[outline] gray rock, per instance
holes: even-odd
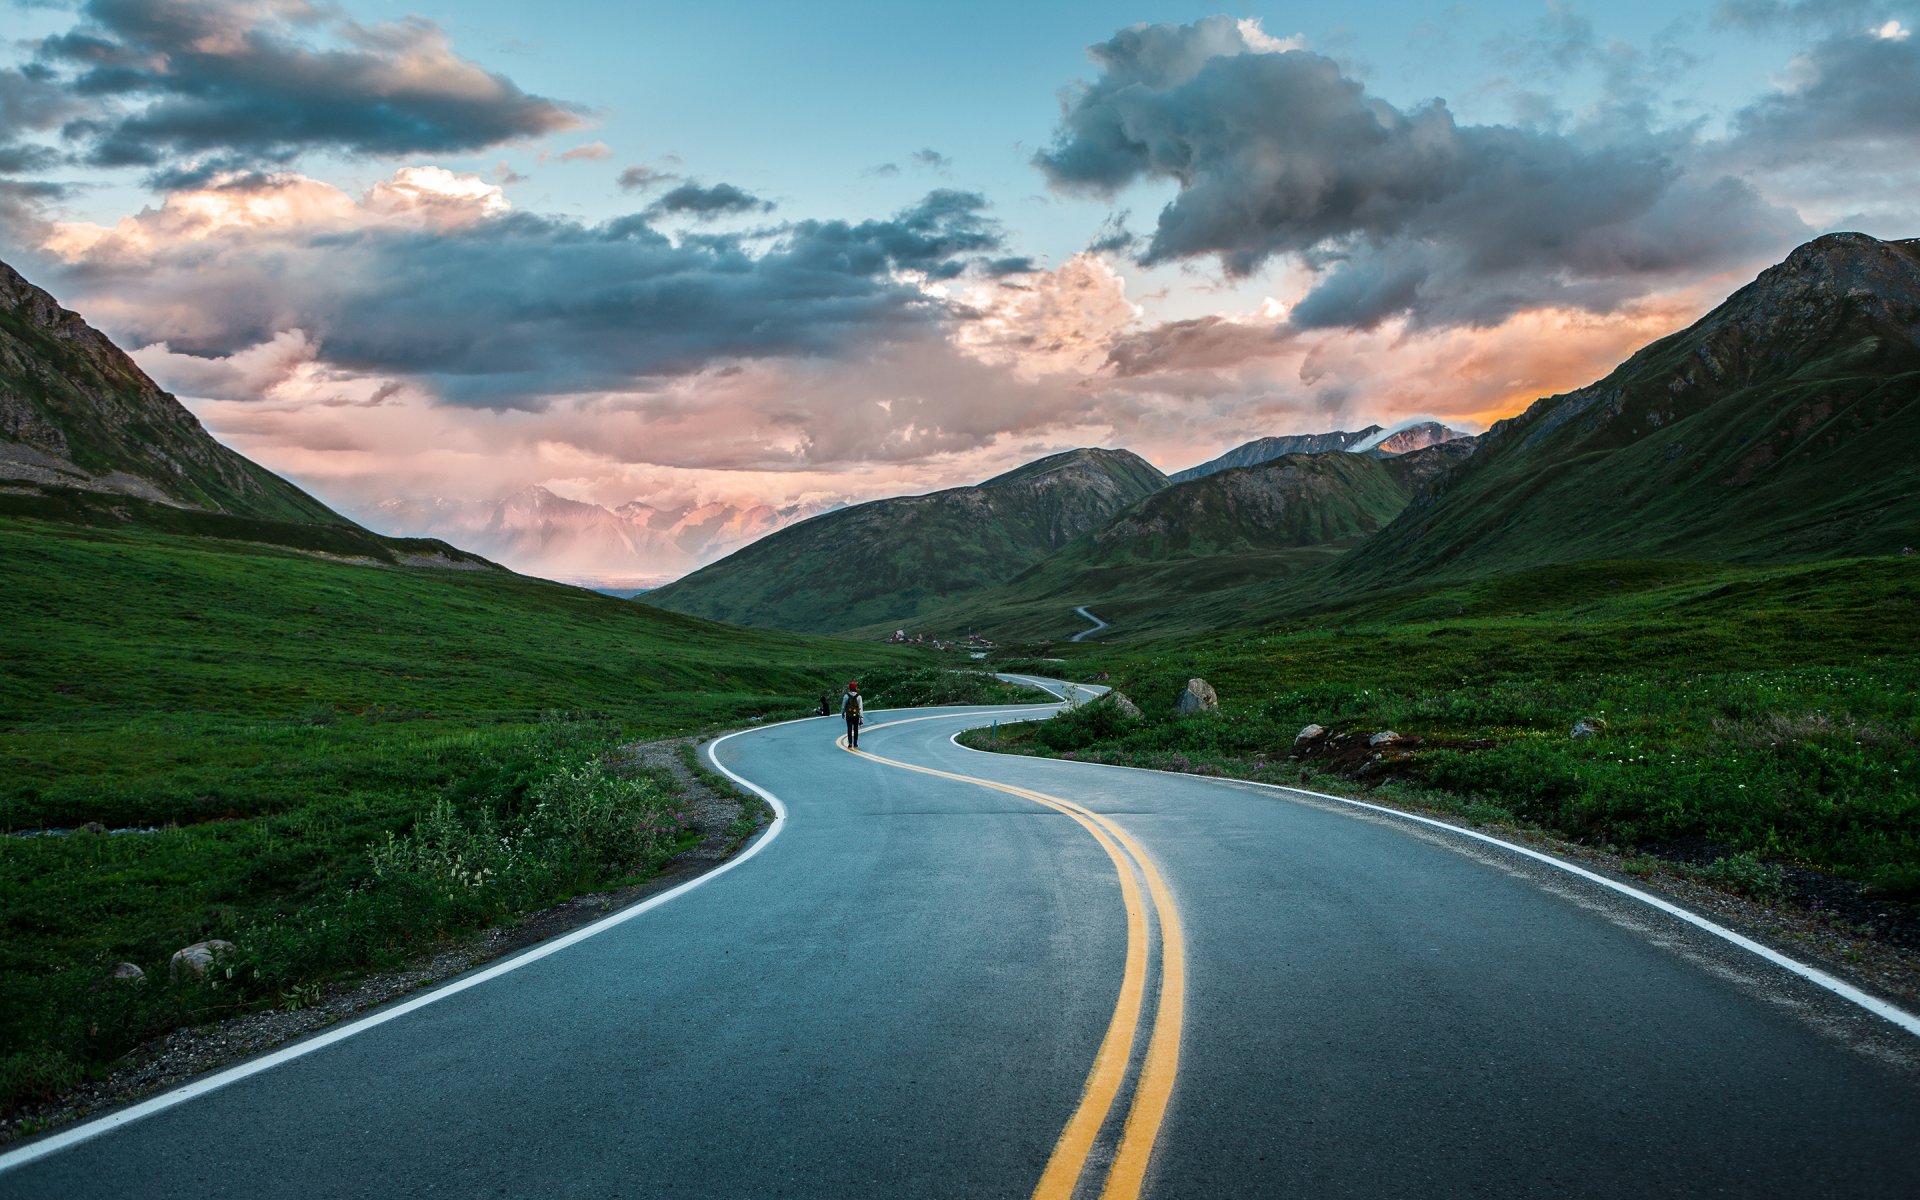
[[[1401,740],[1401,735],[1394,731],[1375,732],[1369,739],[1369,746],[1377,746],[1395,743]]]
[[[135,964],[128,962],[121,962],[114,965],[109,974],[111,980],[137,984],[145,981],[145,974],[142,968]]]
[[[1596,718],[1579,720],[1575,723],[1570,732],[1570,737],[1577,739],[1585,739],[1605,730],[1606,724],[1604,720]]]
[[[1192,678],[1178,698],[1176,706],[1179,712],[1185,716],[1200,712],[1218,710],[1219,702],[1215,691],[1204,679]]]
[[[216,956],[232,953],[236,948],[233,943],[219,939],[210,939],[189,946],[177,951],[172,955],[169,966],[170,977],[177,980],[181,977],[183,972],[192,977],[202,976],[214,962]]]
[[[1328,732],[1326,728],[1316,723],[1304,726],[1296,737],[1296,745],[1304,742],[1315,741],[1326,736]]]
[[[1143,714],[1136,704],[1123,693],[1111,689],[1096,700],[1096,704],[1108,704],[1117,709],[1126,717],[1130,719],[1141,719]]]
[[[102,823],[95,821],[89,821],[79,827],[82,832],[95,833],[104,833],[108,832],[107,827]]]

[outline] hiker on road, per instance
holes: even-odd
[[[858,735],[863,716],[863,701],[858,691],[857,681],[850,681],[842,700],[841,711],[846,720],[847,728],[847,741],[849,748],[858,748]]]

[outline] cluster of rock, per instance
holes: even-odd
[[[237,949],[233,943],[220,939],[208,939],[180,949],[172,955],[169,964],[169,978],[176,982],[184,978],[196,979],[204,976],[220,957],[230,955]],[[114,981],[132,984],[144,983],[147,974],[142,968],[132,962],[121,962],[114,965],[109,972],[109,978]]]

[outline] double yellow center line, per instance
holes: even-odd
[[[1141,1194],[1151,1155],[1166,1114],[1178,1068],[1185,993],[1184,939],[1175,902],[1153,860],[1123,828],[1107,817],[1065,799],[1018,786],[894,760],[849,747],[842,736],[839,746],[874,762],[1014,795],[1063,813],[1081,825],[1107,853],[1117,872],[1126,914],[1128,941],[1120,993],[1078,1106],[1061,1133],[1033,1195],[1035,1200],[1069,1200],[1079,1185],[1102,1129],[1107,1124],[1128,1074],[1139,1032],[1148,983],[1148,921],[1139,881],[1143,878],[1157,919],[1160,949],[1157,1000],[1150,1034],[1118,1142],[1100,1197],[1104,1200],[1132,1200]],[[871,726],[874,730],[941,717],[922,717]]]

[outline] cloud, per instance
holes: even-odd
[[[1102,73],[1070,98],[1054,145],[1034,159],[1056,189],[1111,198],[1138,180],[1168,180],[1178,186],[1138,259],[1146,266],[1212,257],[1234,278],[1251,275],[1277,256],[1293,257],[1316,272],[1319,284],[1293,309],[1298,325],[1370,328],[1400,314],[1421,323],[1486,325],[1537,306],[1608,310],[1654,289],[1732,265],[1771,259],[1807,233],[1803,223],[1736,178],[1697,173],[1691,133],[1664,133],[1614,120],[1574,133],[1460,124],[1440,100],[1403,110],[1369,95],[1331,59],[1302,51],[1257,50],[1236,21],[1211,17],[1190,26],[1134,26],[1090,51]]]
[[[315,149],[378,156],[471,151],[577,127],[583,122],[579,109],[535,95],[455,54],[441,28],[419,17],[375,25],[358,24],[333,6],[288,0],[89,0],[77,27],[38,42],[34,64],[0,80],[0,103],[22,107],[44,124],[51,112],[48,90],[56,88],[85,112],[63,114],[62,134],[88,162],[102,166],[178,167],[197,163],[203,172],[286,162]]]
[[[1733,149],[1765,164],[1797,163],[1809,157],[1846,158],[1870,147],[1910,152],[1920,146],[1920,44],[1904,36],[1904,28],[1893,22],[1894,28],[1827,38],[1792,60],[1785,85],[1742,109],[1733,117]]]
[[[677,174],[664,171],[646,165],[636,165],[625,168],[616,179],[621,190],[630,191],[645,192],[679,178]]]
[[[861,172],[862,176],[880,178],[899,176],[900,168],[897,163],[887,162],[866,169]]]
[[[562,153],[559,157],[562,162],[606,159],[612,157],[612,150],[603,142],[595,141],[570,148]]]
[[[1031,272],[963,292],[960,299],[969,307],[969,319],[955,330],[955,342],[984,361],[1011,365],[1028,379],[1059,372],[1094,373],[1106,362],[1112,340],[1136,321],[1141,311],[1126,298],[1124,279],[1099,257],[1081,253],[1052,272]]]
[[[952,159],[948,156],[930,148],[925,148],[913,153],[912,158],[918,165],[943,174],[948,172],[952,165]]]
[[[74,222],[55,227],[46,244],[67,266],[48,286],[130,345],[167,344],[171,353],[210,358],[229,356],[301,329],[329,370],[407,380],[453,404],[538,408],[565,394],[657,388],[662,379],[744,359],[819,356],[838,359],[863,346],[940,338],[953,310],[913,281],[956,278],[1001,243],[980,196],[941,190],[885,220],[798,222],[767,231],[752,243],[738,236],[666,237],[639,214],[594,225],[512,211],[500,187],[440,167],[405,168],[357,197],[298,174],[240,176],[178,194],[110,228]]]
[[[711,220],[724,216],[771,212],[775,205],[731,184],[722,183],[707,187],[694,182],[687,182],[667,192],[652,204],[647,211],[650,217],[681,215],[690,216],[698,220]]]
[[[1167,372],[1234,367],[1255,359],[1278,357],[1294,348],[1291,331],[1279,324],[1247,322],[1216,315],[1166,322],[1115,340],[1108,348],[1107,361],[1121,377],[1147,376]]]

